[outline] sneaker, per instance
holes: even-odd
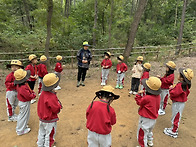
[[[85,86],[84,81],[83,83],[82,81],[80,85]]]
[[[115,88],[118,89],[119,89],[119,85],[117,84]]]
[[[171,128],[165,128],[163,132],[165,132],[163,133],[171,137],[176,138],[177,138],[178,134],[178,132],[173,132]]]
[[[17,121],[17,117],[15,117],[14,115],[10,117],[8,117],[8,121],[11,122],[16,122]]]
[[[58,91],[56,90],[61,90],[61,88],[62,87],[58,86],[53,90]]]
[[[134,91],[130,91],[129,94],[132,94],[133,92]]]
[[[119,89],[123,89],[123,85],[121,85],[120,84]]]
[[[101,86],[104,86],[104,83],[101,83]]]
[[[103,86],[107,85],[105,84],[107,83],[103,83]]]
[[[75,87],[79,87],[80,86],[80,82],[77,82],[77,86]]]
[[[152,140],[148,140],[147,145],[151,147],[153,146],[153,141]]]
[[[161,115],[165,115],[165,111],[161,109],[159,109],[158,114]]]
[[[33,99],[31,100],[31,104],[35,103],[36,101],[37,100]]]
[[[41,94],[42,93],[37,94],[40,96]]]
[[[22,133],[17,133],[18,136],[20,136],[28,133],[32,130],[30,128],[26,128]]]
[[[136,95],[138,93],[134,91],[133,94],[134,95]]]

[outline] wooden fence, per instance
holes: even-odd
[[[133,47],[133,51],[130,54],[130,56],[135,56],[142,55],[149,58],[149,60],[152,59],[157,60],[155,59],[162,58],[175,57],[175,53],[177,45],[168,45],[166,46],[149,46]],[[0,52],[0,63],[12,61],[10,60],[14,59],[18,59],[22,61],[27,61],[28,59],[28,55],[31,54],[35,54],[39,56],[40,56],[45,53],[43,52],[45,51],[29,51],[25,52]],[[73,69],[75,62],[76,64],[76,57],[78,50],[69,49],[71,50],[65,49],[67,50],[61,50],[49,51],[50,55],[50,59],[54,60],[57,54],[58,55],[59,54],[63,56],[65,62],[70,64],[70,65]],[[93,58],[92,63],[94,64],[95,61],[100,60],[100,57],[102,57],[104,52],[106,51],[110,51],[112,54],[112,56],[117,56],[123,53],[124,49],[125,48],[116,48],[100,49],[96,49],[92,48],[94,49],[90,49],[92,53]],[[196,43],[185,43],[187,44],[183,44],[179,45],[181,46],[180,54],[183,55],[187,55],[196,54]]]

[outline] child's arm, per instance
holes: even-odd
[[[14,82],[14,80],[13,82],[10,76],[7,76],[5,82],[6,88],[10,88],[11,89],[13,87],[15,87]]]
[[[36,96],[35,92],[30,89],[26,84],[23,90],[21,90],[21,95],[28,101],[29,101],[35,98]]]
[[[111,125],[117,124],[116,123],[116,115],[115,111],[114,111],[111,116]]]
[[[124,63],[124,68],[123,72],[126,72],[128,69],[127,65]]]
[[[101,67],[105,66],[104,65],[104,59],[101,63]]]
[[[142,73],[143,68],[142,68],[141,64],[137,64],[136,67],[140,73],[141,71]]]
[[[165,77],[167,76],[160,78],[162,79],[160,79],[162,83],[171,84],[172,84],[174,80],[174,76],[172,75],[168,75],[170,76]]]
[[[52,112],[56,114],[58,114],[59,113],[61,108],[62,108],[61,103],[60,105],[59,101],[57,97],[51,97],[50,101],[47,101],[48,108],[49,107],[50,107]]]
[[[136,66],[135,64],[132,69],[132,72],[135,73],[136,69],[135,70]]]
[[[137,104],[138,105],[142,104],[141,103],[142,96],[139,94],[137,94],[135,98],[135,100]]]
[[[177,97],[183,93],[183,91],[180,83],[178,84],[173,88],[170,88],[169,93],[170,93],[170,97],[172,97],[172,99],[176,97]]]

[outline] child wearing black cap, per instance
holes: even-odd
[[[165,128],[164,131],[165,134],[174,138],[177,138],[178,134],[178,130],[180,122],[182,115],[183,110],[185,106],[185,102],[187,101],[187,98],[190,92],[191,85],[191,81],[194,76],[193,70],[189,68],[185,69],[180,68],[179,70],[179,74],[178,78],[179,82],[175,85],[177,86],[170,86],[170,91],[169,89],[170,97],[171,101],[172,99],[172,119],[171,117],[172,127],[170,128]]]
[[[86,117],[87,121],[86,126],[88,130],[88,136],[87,140],[88,144],[88,147],[102,146],[106,147],[110,147],[112,143],[111,139],[111,135],[112,125],[114,125],[116,122],[116,115],[114,109],[109,105],[113,102],[112,101],[117,99],[121,96],[113,94],[114,90],[115,89],[111,86],[104,86],[100,91],[96,92],[96,96],[93,100],[92,102],[87,109],[86,113]],[[101,100],[93,102],[97,97]]]
[[[137,139],[141,147],[153,146],[153,135],[152,131],[155,125],[156,121],[156,120],[158,117],[158,113],[161,97],[160,99],[161,87],[161,82],[159,78],[155,77],[151,77],[148,79],[143,79],[142,81],[142,85],[144,86],[146,93],[145,97],[140,95],[145,91],[139,91],[135,98],[136,102],[140,107],[138,113],[140,115],[137,134]]]

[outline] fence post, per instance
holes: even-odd
[[[157,49],[157,55],[156,60],[158,60],[160,48],[159,46]]]
[[[71,51],[71,67],[73,70],[73,58],[74,54],[73,49],[69,50]]]
[[[92,63],[94,66],[94,58],[96,57],[93,57],[95,52],[95,48],[93,48],[92,51]]]

